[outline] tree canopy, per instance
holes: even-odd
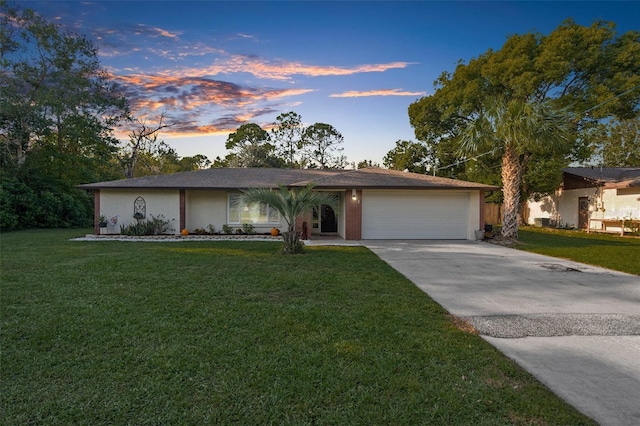
[[[341,169],[345,167],[346,163],[346,158],[342,153],[344,148],[342,146],[344,139],[341,133],[331,125],[323,123],[316,123],[304,129],[303,138],[304,161],[307,167],[325,169]]]
[[[0,228],[5,229],[39,226],[56,226],[87,225],[91,219],[92,202],[88,195],[74,187],[79,183],[112,179],[119,175],[112,161],[117,150],[118,143],[112,128],[129,115],[127,101],[98,62],[96,50],[90,41],[79,35],[62,31],[30,10],[20,10],[0,1],[0,141],[0,178],[2,185],[0,209]]]
[[[411,172],[423,174],[427,172],[427,164],[429,157],[429,151],[426,145],[418,142],[402,140],[398,140],[394,149],[388,152],[383,159],[384,166],[393,170],[406,170]]]
[[[106,70],[101,67],[95,46],[85,37],[66,31],[48,22],[31,10],[12,7],[5,1],[0,0],[0,200],[0,229],[5,230],[34,227],[89,226],[93,219],[93,202],[90,194],[75,187],[81,183],[111,180],[138,175],[177,172],[206,166],[209,160],[202,155],[180,158],[174,150],[157,138],[159,131],[131,118],[127,100]],[[130,143],[123,146],[114,134],[116,126],[141,126],[132,131]]]
[[[283,159],[288,168],[301,168],[303,164],[304,133],[305,129],[300,115],[292,111],[278,115],[271,131],[272,140],[275,146],[276,152],[279,158]]]
[[[344,168],[347,164],[346,157],[342,155],[344,138],[338,130],[330,124],[318,123],[305,127],[299,114],[292,111],[278,115],[269,133],[256,123],[247,123],[242,125],[234,132],[229,135],[225,146],[230,152],[223,158],[217,157],[214,161],[212,167],[260,167],[283,168]]]
[[[96,50],[90,41],[79,35],[63,32],[56,26],[47,22],[30,10],[21,11],[8,6],[6,2],[0,2],[2,48],[0,52],[2,67],[0,74],[0,96],[3,100],[0,106],[0,131],[4,141],[1,153],[2,165],[6,167],[21,167],[31,154],[48,145],[62,155],[77,158],[94,159],[98,163],[104,161],[104,155],[114,152],[117,141],[113,136],[112,128],[129,114],[127,102],[114,83],[110,81],[108,73],[100,67]]]
[[[637,117],[632,119],[616,120],[612,120],[595,129],[593,133],[594,144],[596,147],[596,155],[600,157],[602,165],[606,167],[640,167],[640,118]]]
[[[268,132],[255,123],[248,123],[242,125],[234,132],[229,135],[226,144],[226,148],[231,151],[226,160],[226,167],[282,167],[285,161],[275,156],[275,147],[271,142],[271,138]]]
[[[430,168],[436,168],[439,175],[468,179],[474,168],[490,168],[497,158],[487,153],[470,163],[467,152],[459,150],[462,131],[482,113],[488,99],[502,97],[511,100],[543,102],[556,109],[566,109],[574,114],[573,145],[556,150],[540,149],[526,153],[530,156],[529,164],[537,167],[524,167],[522,185],[530,192],[546,191],[558,185],[561,178],[561,169],[573,161],[584,162],[592,160],[597,147],[589,134],[602,121],[614,118],[621,120],[631,119],[638,116],[640,99],[640,33],[634,30],[618,36],[613,23],[599,21],[590,26],[582,26],[568,19],[549,34],[530,33],[510,36],[500,50],[489,50],[466,63],[461,61],[453,72],[443,72],[434,83],[434,93],[411,104],[408,111],[410,121],[417,139],[425,144],[432,157]],[[553,168],[554,173],[539,173],[546,167]]]
[[[565,111],[559,111],[550,106],[548,101],[525,101],[497,96],[486,100],[477,117],[473,118],[461,132],[460,145],[460,153],[474,155],[481,151],[495,151],[501,155],[501,178],[502,176],[504,210],[501,233],[505,239],[517,239],[519,205],[523,173],[532,157],[537,152],[543,151],[554,152],[562,152],[571,146],[571,116]]]

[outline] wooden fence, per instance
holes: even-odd
[[[498,225],[502,223],[503,213],[503,204],[489,203],[485,203],[484,208],[485,224]],[[524,207],[523,212],[518,213],[518,225],[526,224],[528,221],[528,209]]]
[[[484,209],[485,223],[493,225],[501,224],[502,220],[503,206],[502,204],[490,203],[484,203]]]

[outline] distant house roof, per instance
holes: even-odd
[[[165,189],[205,189],[236,190],[257,187],[276,188],[279,184],[290,187],[303,186],[314,183],[318,189],[463,189],[498,190],[496,186],[413,173],[377,168],[367,168],[354,170],[280,169],[268,168],[213,168],[196,171],[102,182],[79,185],[79,187],[87,190],[102,189],[140,189],[144,188]]]
[[[602,186],[606,188],[619,188],[640,187],[640,167],[613,168],[597,167],[579,167],[562,169],[564,173],[570,175],[579,177],[587,181],[592,182],[593,186]]]

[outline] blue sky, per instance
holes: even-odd
[[[204,154],[212,160],[227,153],[224,147],[228,134],[244,123],[253,122],[267,128],[281,112],[296,111],[307,125],[319,122],[332,124],[344,137],[344,152],[350,162],[368,159],[379,162],[398,140],[415,140],[406,109],[415,100],[433,93],[433,81],[444,71],[453,71],[459,60],[467,61],[491,48],[499,50],[509,35],[535,31],[546,35],[568,18],[589,26],[596,20],[615,21],[619,33],[640,29],[640,2],[586,1],[552,2],[374,1],[275,2],[223,1],[17,1],[21,6],[31,8],[49,20],[89,38],[98,46],[101,63],[124,87],[136,116],[152,124],[163,111],[174,125],[160,136],[182,156]]]

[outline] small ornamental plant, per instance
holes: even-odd
[[[242,231],[244,234],[251,235],[256,234],[255,227],[251,224],[247,223],[243,223],[245,224],[242,224]]]

